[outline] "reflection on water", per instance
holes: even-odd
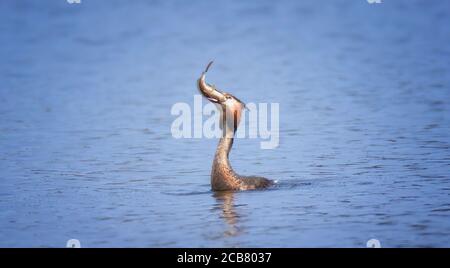
[[[223,192],[216,192],[212,195],[216,198],[218,204],[219,204],[222,211],[222,217],[225,222],[227,227],[224,232],[224,236],[236,236],[240,234],[239,225],[239,216],[236,211],[234,203],[234,192],[225,191]]]
[[[450,1],[395,0],[372,6],[365,1],[274,1],[85,1],[75,6],[63,1],[6,0],[0,2],[0,176],[0,246],[64,247],[68,239],[78,239],[83,247],[337,247],[365,247],[368,239],[378,239],[384,247],[428,246],[433,247],[450,247],[450,54]],[[280,146],[273,150],[260,150],[260,139],[237,139],[230,154],[232,166],[241,175],[257,175],[279,180],[279,184],[269,190],[217,194],[210,191],[209,176],[217,139],[174,139],[169,131],[173,120],[169,109],[177,102],[191,103],[197,91],[195,82],[206,63],[213,59],[216,65],[207,79],[246,102],[280,103]]]

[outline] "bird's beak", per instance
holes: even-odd
[[[213,62],[211,61],[207,66],[205,70],[202,74],[200,78],[198,80],[198,88],[202,95],[212,102],[216,103],[220,103],[225,101],[226,99],[224,94],[218,90],[213,86],[209,85],[205,80],[206,73]]]

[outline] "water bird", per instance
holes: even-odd
[[[255,176],[242,176],[237,174],[231,167],[228,156],[233,144],[234,136],[240,121],[243,109],[245,109],[245,104],[240,100],[231,94],[219,90],[205,81],[207,72],[213,62],[211,60],[197,82],[198,88],[202,95],[217,106],[220,112],[220,127],[222,131],[222,136],[218,144],[212,165],[211,178],[211,187],[213,191],[229,191],[250,190],[266,188],[274,184],[274,181],[263,177]]]

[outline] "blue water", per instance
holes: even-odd
[[[0,2],[0,247],[64,247],[68,239],[77,238],[84,247],[364,247],[369,239],[379,239],[382,247],[450,247],[450,1],[383,0],[383,4],[368,4],[366,0],[344,1],[223,1],[96,1],[82,0],[81,4],[68,4],[65,0],[43,1],[9,1]],[[210,59],[216,60],[207,79],[246,102],[280,103],[280,146],[271,150],[260,150],[260,139],[238,139],[231,153],[231,162],[238,173],[259,175],[280,180],[271,190],[216,194],[210,191],[209,176],[217,139],[173,139],[170,130],[173,119],[169,109],[177,102],[193,103],[196,79]]]

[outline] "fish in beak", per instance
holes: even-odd
[[[198,81],[197,85],[200,92],[205,97],[210,101],[216,104],[220,107],[219,111],[220,111],[223,124],[227,124],[227,128],[236,131],[238,125],[240,121],[243,109],[246,109],[245,103],[229,93],[220,91],[213,86],[206,83],[205,78],[206,73],[213,62],[211,61],[207,66],[205,70],[202,74]]]
[[[197,83],[200,93],[209,100],[214,103],[221,103],[225,101],[226,97],[224,93],[218,90],[213,86],[206,83],[205,78],[207,72],[210,66],[212,65],[213,61],[211,61],[207,66],[205,70],[202,74]]]

